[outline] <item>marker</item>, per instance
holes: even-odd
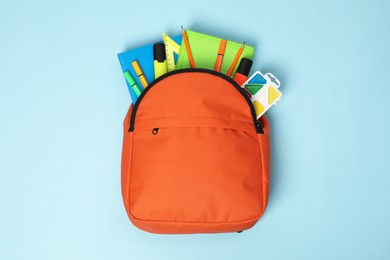
[[[182,37],[184,41],[185,46],[187,51],[187,56],[188,54],[189,61],[191,68],[195,68],[195,65],[193,57],[191,51],[189,43],[188,38],[185,31],[184,30],[183,26],[181,26],[182,30]]]
[[[132,66],[136,73],[143,87],[146,88],[148,86],[148,82],[139,64],[137,60],[135,60],[132,62]]]
[[[235,75],[233,79],[241,86],[247,79],[253,62],[252,61],[252,60],[246,58],[242,58],[239,65]]]
[[[139,97],[142,92],[141,90],[134,79],[131,75],[129,71],[125,71],[123,74],[127,82],[130,86],[132,90],[133,90],[137,97]]]
[[[157,43],[153,45],[154,59],[154,71],[155,79],[168,72],[167,71],[167,64],[166,57],[165,44],[163,43]]]
[[[239,49],[235,57],[233,62],[230,67],[228,72],[227,75],[228,76],[230,77],[242,53],[245,46],[245,42],[244,42]]]
[[[220,44],[217,56],[214,70],[218,72],[220,71],[222,64],[223,59],[226,46],[227,42],[227,40],[223,39],[220,42]]]

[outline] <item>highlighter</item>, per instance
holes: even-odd
[[[125,71],[123,74],[127,82],[130,86],[132,90],[133,90],[137,97],[139,97],[142,91],[141,90],[134,79],[131,75],[129,71]]]
[[[247,79],[253,62],[252,61],[252,60],[246,58],[242,58],[239,65],[235,75],[233,79],[241,86]]]
[[[154,61],[154,71],[155,79],[168,72],[167,71],[166,52],[164,43],[157,43],[153,45]]]
[[[148,86],[148,82],[139,64],[137,60],[134,60],[132,63],[133,68],[135,71],[143,87],[146,88]]]

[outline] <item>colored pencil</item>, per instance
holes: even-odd
[[[191,51],[189,43],[188,38],[184,30],[183,26],[181,26],[182,30],[182,37],[184,41],[188,56],[191,68],[195,68],[195,65],[193,57]]]
[[[245,42],[244,42],[239,49],[234,59],[234,60],[229,69],[227,75],[228,76],[230,77],[242,53],[245,46]]]

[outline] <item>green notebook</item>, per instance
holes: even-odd
[[[217,56],[221,39],[216,37],[204,34],[186,30],[186,32],[196,68],[204,68],[213,70]],[[221,68],[221,72],[225,74],[227,73],[242,43],[227,41],[227,43]],[[182,41],[180,51],[176,65],[176,69],[190,68],[190,66],[186,48],[184,45],[184,41]],[[237,68],[239,65],[241,58],[245,58],[252,59],[254,51],[254,47],[246,45],[237,64],[231,76],[233,77]]]

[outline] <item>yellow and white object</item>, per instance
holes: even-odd
[[[256,71],[241,87],[245,89],[252,95],[251,100],[255,108],[256,112],[257,119],[261,117],[270,107],[274,105],[281,100],[282,93],[278,89],[281,85],[279,80],[271,73],[266,73],[264,76],[260,71]]]

